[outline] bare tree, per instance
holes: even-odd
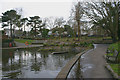
[[[58,28],[62,27],[65,22],[64,18],[62,17],[58,18],[57,19],[56,17],[55,22],[56,27],[60,27]]]
[[[50,30],[51,29],[55,27],[55,18],[54,17],[50,17],[48,18],[44,18],[44,19],[46,22],[46,28],[47,26]]]
[[[116,42],[119,37],[118,36],[118,2],[109,2],[103,1],[105,2],[98,2],[94,3],[96,2],[91,2],[87,3],[86,8],[84,12],[85,12],[89,19],[91,19],[91,22],[95,25],[93,26],[98,26],[103,28],[103,29],[107,31],[107,32],[112,38],[114,43],[115,42]]]
[[[78,29],[77,33],[78,31],[78,39],[79,41],[81,36],[81,32],[80,28],[81,30],[80,26],[81,22],[80,24],[80,19],[82,18],[83,14],[83,10],[82,3],[78,2],[76,3],[78,4],[75,4],[73,9],[72,10],[73,15],[72,13],[72,15],[75,21],[77,22]]]

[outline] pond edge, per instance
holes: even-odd
[[[80,53],[79,53],[76,55],[68,62],[67,63],[61,70],[58,74],[55,80],[57,80],[61,79],[61,78],[66,80],[68,75],[70,71],[74,65],[83,54],[92,49],[88,49],[84,51]]]

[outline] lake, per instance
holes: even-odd
[[[58,54],[51,54],[51,52],[40,52],[39,53],[38,48],[31,48],[27,49],[23,49],[9,50],[2,50],[2,78],[55,78],[60,71],[70,59],[76,55],[76,53],[70,52],[72,53]]]

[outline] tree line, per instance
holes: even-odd
[[[54,19],[54,21],[49,18],[45,18],[44,22],[39,16],[35,16],[27,18],[21,18],[21,15],[17,14],[18,13],[14,10],[10,10],[3,13],[2,14],[2,27],[8,26],[9,24],[11,32],[11,38],[14,31],[15,26],[17,26],[19,29],[22,26],[24,26],[24,34],[26,33],[25,26],[31,26],[31,30],[35,36],[37,35],[37,31],[40,31],[42,34],[44,30],[45,31],[46,27],[44,26],[49,26],[50,29],[54,32],[58,31],[60,35],[63,31],[66,31],[70,34],[74,36],[78,35],[78,39],[79,41],[82,36],[81,31],[82,30],[81,26],[83,26],[85,30],[92,29],[101,29],[101,28],[109,35],[110,35],[114,43],[115,42],[119,40],[120,40],[120,27],[118,9],[119,11],[119,3],[118,1],[114,2],[106,2],[108,1],[100,2],[89,2],[83,3],[78,1],[72,8],[70,17],[68,21],[66,21],[62,18],[58,18]],[[87,29],[84,22],[83,24],[83,19],[85,23],[85,18],[86,20],[87,18],[86,22],[91,23],[92,25],[92,27],[87,26]],[[64,30],[63,29],[64,27]]]

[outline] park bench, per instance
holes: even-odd
[[[108,50],[107,51],[106,59],[109,61],[113,62],[117,62],[117,57],[118,59],[119,52],[116,50],[113,51],[112,49],[112,51]],[[113,53],[113,55],[111,55],[109,54]]]

